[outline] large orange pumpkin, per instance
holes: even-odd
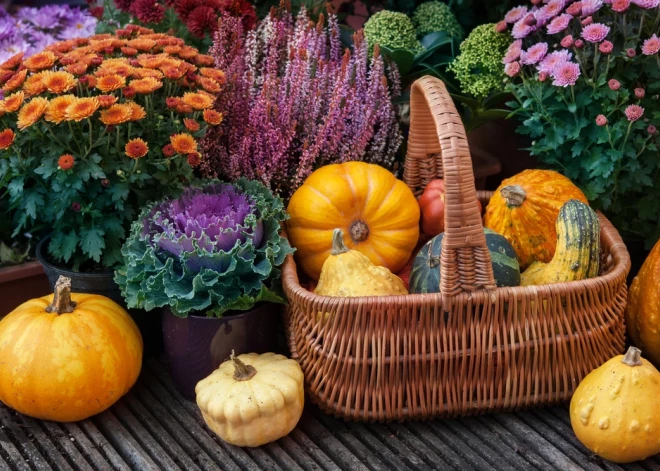
[[[0,321],[0,401],[23,414],[41,419],[65,422],[82,420],[103,411],[112,405],[134,385],[141,370],[143,347],[141,335],[134,321],[118,304],[103,296],[84,294],[72,294],[69,278],[60,277],[55,288],[55,294],[27,301]]]
[[[647,359],[660,366],[660,240],[654,247],[642,266],[640,271],[631,284],[628,295],[628,301],[625,313],[628,332],[634,344],[641,349]]]
[[[296,249],[295,257],[302,270],[313,279],[318,280],[323,264],[329,255],[332,247],[332,237],[334,229],[339,228],[344,232],[344,242],[348,248],[360,251],[376,265],[383,266],[395,273],[402,269],[408,261],[419,237],[419,207],[412,191],[401,181],[396,179],[392,173],[377,165],[360,162],[327,165],[313,172],[291,198],[288,209],[291,218],[287,221],[287,231],[290,242]]]
[[[484,226],[504,236],[512,245],[518,257],[522,271],[535,261],[547,263],[551,261],[554,255],[557,242],[556,219],[562,206],[572,198],[588,204],[587,199],[581,190],[566,177],[552,170],[526,170],[504,181],[490,199],[484,218]]]

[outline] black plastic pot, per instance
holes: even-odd
[[[162,351],[162,338],[160,334],[160,316],[155,312],[148,313],[139,309],[128,309],[119,287],[114,280],[114,273],[110,271],[89,273],[75,271],[55,265],[47,256],[47,245],[51,236],[47,236],[40,241],[36,249],[36,257],[42,265],[49,282],[51,293],[57,280],[60,276],[71,278],[72,292],[102,295],[114,301],[128,311],[140,329],[144,342],[145,354],[155,354]]]
[[[164,347],[173,381],[178,390],[187,398],[195,399],[195,385],[210,374],[223,362],[228,359],[232,351],[237,355],[245,353],[264,353],[277,350],[278,330],[282,309],[281,305],[270,303],[259,303],[253,310],[232,314],[228,314],[221,318],[209,318],[202,315],[190,315],[184,318],[175,316],[169,308],[164,308],[162,316]]]

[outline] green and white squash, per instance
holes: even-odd
[[[409,283],[409,292],[413,294],[426,293],[438,293],[441,279],[440,266],[442,243],[444,232],[432,239],[423,247],[414,260]],[[519,286],[521,279],[519,263],[514,249],[505,237],[489,229],[484,229],[488,249],[490,253],[494,277],[498,287],[509,286]]]

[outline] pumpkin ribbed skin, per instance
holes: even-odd
[[[104,411],[130,390],[136,381],[141,370],[143,347],[142,339],[135,321],[117,304],[104,296],[73,293],[70,298],[77,303],[74,311],[60,314],[45,312],[53,300],[53,295],[27,301],[0,321],[0,400],[8,406],[26,415],[41,419],[63,422],[79,421]]]
[[[600,224],[596,214],[588,205],[576,200],[571,200],[564,205],[559,212],[556,223],[557,241],[555,255],[549,263],[535,262],[522,274],[522,286],[556,283],[580,280],[594,277],[598,275],[600,259]]]
[[[525,170],[519,174],[503,181],[490,200],[484,218],[484,225],[507,238],[515,250],[523,270],[535,261],[548,262],[554,257],[557,238],[555,223],[560,209],[568,200],[575,199],[588,204],[586,197],[569,179],[556,172],[548,170]]]
[[[435,237],[425,245],[415,258],[410,276],[409,289],[410,293],[438,293],[441,279],[440,266],[442,244],[444,233]],[[519,266],[514,249],[504,237],[489,229],[484,229],[488,249],[490,253],[494,277],[498,287],[520,285],[520,273]]]
[[[385,267],[395,273],[401,270],[409,259],[419,237],[419,226],[420,210],[413,193],[402,181],[396,179],[392,173],[379,166],[362,162],[348,162],[341,164],[333,164],[317,169],[293,195],[287,209],[291,217],[287,222],[287,232],[289,240],[296,249],[295,257],[299,267],[312,279],[318,280],[324,263],[331,251],[333,230],[338,227],[343,231],[345,243],[349,249],[357,250],[367,256],[374,264]]]
[[[656,365],[660,365],[660,241],[654,247],[631,284],[628,295],[628,303],[625,311],[627,330],[634,344],[642,350],[645,356]]]

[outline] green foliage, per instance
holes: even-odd
[[[380,11],[373,16],[364,24],[364,32],[371,52],[375,44],[392,50],[401,49],[416,54],[423,50],[423,46],[417,39],[415,29],[412,22],[409,17],[402,13],[387,11]]]
[[[293,252],[286,239],[280,236],[281,224],[287,217],[282,200],[276,197],[261,183],[242,179],[233,184],[237,192],[248,195],[256,208],[256,212],[247,216],[244,221],[229,221],[243,224],[245,237],[237,239],[233,246],[227,250],[203,247],[202,235],[197,234],[198,240],[191,241],[192,250],[183,250],[177,256],[161,248],[158,240],[178,242],[170,235],[149,230],[149,222],[158,218],[160,222],[168,217],[161,209],[168,200],[150,205],[144,209],[137,221],[133,223],[130,236],[122,248],[123,263],[116,272],[115,278],[129,307],[150,310],[168,305],[176,315],[184,317],[191,313],[206,313],[208,317],[220,316],[228,311],[251,309],[257,301],[285,302],[281,291],[279,266],[284,262],[286,256]],[[263,228],[263,237],[257,246],[250,235],[260,221]],[[185,224],[183,220],[191,209],[184,197],[180,201],[186,210],[181,219],[177,218],[177,224]],[[202,192],[215,183],[200,186]],[[217,229],[218,222],[208,218],[213,226]],[[229,220],[224,220],[221,227],[225,227]]]
[[[412,17],[418,36],[423,36],[435,32],[445,32],[448,36],[462,39],[464,36],[464,31],[451,9],[448,5],[436,0],[423,3],[417,7]]]

